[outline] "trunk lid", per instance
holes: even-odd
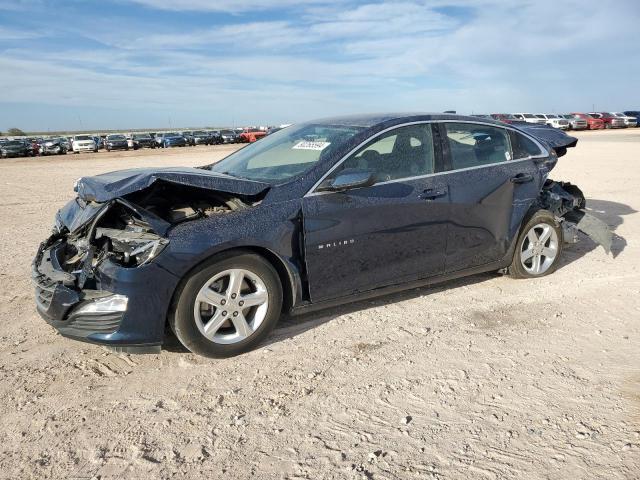
[[[558,156],[562,156],[566,151],[567,148],[571,148],[576,146],[578,139],[568,135],[561,130],[546,125],[530,124],[518,124],[517,128],[534,137],[544,144],[555,150]]]

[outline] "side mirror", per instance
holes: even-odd
[[[375,183],[375,176],[373,172],[361,170],[350,170],[348,169],[343,171],[335,178],[322,183],[317,189],[317,191],[331,191],[335,192],[370,186]]]

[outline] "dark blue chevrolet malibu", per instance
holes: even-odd
[[[303,312],[397,290],[487,271],[505,271],[517,278],[541,277],[557,269],[564,243],[576,240],[579,229],[609,250],[612,236],[606,226],[585,212],[585,198],[575,185],[549,180],[548,173],[576,139],[547,126],[509,125],[488,119],[441,114],[387,114],[323,119],[290,126],[234,153],[217,163],[198,168],[132,169],[83,178],[76,183],[76,197],[58,212],[51,236],[40,245],[33,264],[37,311],[63,335],[132,352],[159,351],[167,323],[188,350],[214,358],[235,355],[255,347],[266,337],[284,312]]]

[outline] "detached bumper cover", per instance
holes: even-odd
[[[613,233],[607,224],[585,210],[586,201],[582,192],[578,187],[567,182],[556,182],[549,179],[543,189],[541,197],[541,206],[550,211],[570,227],[581,231],[598,244],[602,246],[606,253],[610,254],[613,240]]]

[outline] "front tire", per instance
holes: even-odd
[[[191,352],[213,358],[222,358],[234,356],[251,350],[266,338],[279,319],[282,307],[282,287],[277,273],[271,264],[261,257],[253,254],[236,254],[219,256],[201,267],[189,276],[177,296],[169,320],[170,325],[179,341]]]
[[[523,227],[519,236],[512,263],[509,269],[509,274],[515,278],[536,278],[551,274],[557,269],[563,248],[563,232],[561,226],[552,213],[546,210],[539,210],[531,217]]]

